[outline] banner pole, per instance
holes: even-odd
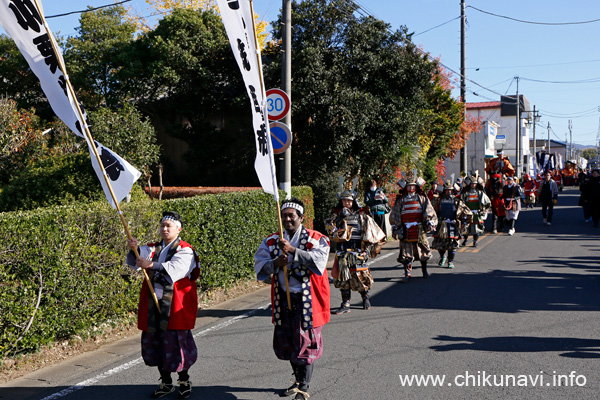
[[[41,19],[54,51],[56,55],[59,67],[64,74],[66,85],[76,107],[78,114],[83,126],[82,127],[88,143],[92,148],[99,166],[102,170],[104,179],[124,228],[128,239],[133,239],[126,220],[121,210],[117,199],[96,147],[90,131],[76,95],[67,73],[66,68],[57,44],[53,35],[47,23],[39,0],[34,0],[37,9],[40,15]],[[146,270],[142,269],[143,274],[158,310],[160,312],[160,306],[152,284]],[[137,249],[133,249],[137,259],[140,255]]]
[[[273,153],[270,130],[268,120],[268,116],[266,108],[266,103],[263,103],[262,111],[268,138],[267,145],[270,157],[270,162],[271,174],[273,182],[274,197],[276,205],[280,238],[283,238],[284,236],[280,205],[279,204],[279,195],[276,181],[273,157]],[[249,0],[252,19],[252,27],[256,50],[256,55],[259,73],[262,94],[263,102],[266,98],[266,91],[264,83],[264,79],[262,69],[262,61],[260,55],[260,45],[258,41],[256,29],[254,9],[253,8],[253,1]],[[291,310],[291,302],[289,286],[288,269],[286,264],[283,268],[288,309]]]

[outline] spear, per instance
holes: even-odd
[[[81,108],[76,94],[66,71],[66,67],[59,51],[58,46],[52,33],[49,28],[44,15],[40,0],[34,0],[36,6],[40,15],[43,24],[52,46],[54,53],[56,54],[59,66],[64,75],[66,86],[74,101],[79,118],[82,123],[84,134],[91,148],[92,148],[97,161],[102,171],[105,182],[112,198],[114,204],[124,228],[128,239],[133,239],[126,220],[121,209],[99,154],[96,147],[83,112]],[[160,306],[152,284],[146,270],[142,269],[145,281],[148,285],[150,292],[160,313]],[[133,251],[137,259],[140,255],[136,247]]]

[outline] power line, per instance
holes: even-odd
[[[426,30],[412,35],[414,36],[412,37],[417,36],[423,34],[440,27],[456,20],[461,18],[461,16],[457,16],[459,17],[456,17],[443,23]]]
[[[474,67],[468,69],[473,69],[478,70],[483,69],[487,70],[492,69],[504,69],[527,68],[539,67],[552,66],[564,65],[575,64],[580,64],[587,63],[600,62],[600,59],[592,59],[594,60],[574,61],[570,62],[552,63],[543,64],[521,65],[513,66],[491,67]]]
[[[419,48],[413,43],[407,39],[401,36],[400,40],[405,44],[411,44],[415,45],[415,50],[419,52],[429,59],[430,61],[434,62],[434,61],[452,73],[459,77],[463,77],[460,73],[455,71],[451,68],[446,65],[439,60],[435,60],[430,54],[424,51]],[[362,16],[367,16],[379,19],[373,13],[369,11],[356,0],[348,0],[348,2],[353,4],[357,8],[357,12]],[[484,86],[464,76],[464,79],[481,88],[494,94],[498,96],[504,96],[498,92]],[[394,35],[394,31],[390,28],[388,26],[388,31]]]
[[[592,23],[600,21],[600,18],[592,20],[585,21],[571,22],[539,22],[522,20],[502,15],[497,14],[482,10],[472,6],[468,5],[467,8],[471,8],[482,13],[490,15],[523,23],[543,25],[574,25]]]
[[[94,8],[90,8],[85,10],[78,11],[74,11],[66,13],[49,16],[46,16],[46,19],[61,17],[73,14],[77,14],[89,12],[104,8],[111,7],[122,4],[132,1],[133,0],[124,0],[117,3],[107,5],[99,6]]]
[[[576,84],[591,83],[595,83],[600,82],[600,77],[571,81],[557,81],[543,80],[528,78],[521,77],[520,79],[522,79],[528,81],[542,83],[564,84]]]

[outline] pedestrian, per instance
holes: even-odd
[[[590,215],[593,221],[594,227],[598,227],[600,220],[600,169],[592,169],[592,175],[586,183],[582,187],[582,195],[583,201],[589,208]]]
[[[161,241],[138,247],[138,241],[134,238],[127,240],[127,245],[131,250],[127,256],[126,264],[135,269],[145,269],[150,277],[160,307],[159,311],[150,295],[148,285],[144,282],[140,294],[138,312],[138,327],[142,332],[142,357],[146,365],[158,367],[161,382],[159,388],[152,393],[151,398],[159,398],[175,391],[171,375],[174,371],[178,373],[179,398],[187,398],[191,395],[192,387],[188,371],[197,359],[197,348],[191,332],[195,325],[198,306],[196,283],[200,270],[198,258],[192,246],[180,239],[183,223],[181,216],[177,212],[170,211],[164,212],[160,223],[160,231]],[[134,249],[138,249],[139,257],[135,258]]]
[[[551,171],[546,171],[544,174],[544,180],[542,183],[540,191],[540,201],[542,208],[543,223],[546,225],[551,225],[553,214],[553,209],[555,204],[556,204],[559,191],[557,183],[552,179]]]
[[[506,222],[509,227],[508,235],[512,236],[515,232],[515,224],[521,209],[521,197],[523,196],[521,188],[514,180],[513,176],[508,176],[506,179],[506,184],[502,190],[502,196],[506,213],[505,218]]]
[[[412,276],[413,261],[418,260],[421,265],[423,277],[428,278],[427,262],[431,257],[431,251],[427,239],[426,233],[433,231],[437,224],[437,217],[429,199],[424,195],[421,188],[424,183],[423,178],[417,178],[414,173],[412,178],[401,179],[398,183],[404,192],[403,197],[395,202],[390,215],[390,223],[395,227],[396,235],[400,242],[400,250],[398,260],[404,267],[404,277],[401,282],[408,282]]]
[[[587,223],[592,221],[591,210],[589,202],[585,201],[585,193],[588,187],[591,176],[586,173],[580,173],[578,178],[579,184],[580,196],[578,201],[578,205],[582,207],[583,212],[584,216],[584,222]]]
[[[473,214],[472,222],[464,227],[465,231],[464,232],[462,246],[466,246],[469,234],[473,236],[473,247],[477,247],[479,235],[484,232],[484,222],[491,207],[491,202],[489,198],[486,194],[482,185],[483,181],[476,172],[476,174],[466,178],[465,181],[468,186],[463,190],[462,197],[463,202],[466,204]]]
[[[377,186],[377,182],[375,180],[371,180],[365,194],[365,203],[370,209],[372,217],[383,232],[387,232],[386,221],[385,216],[391,211],[391,207],[389,206],[389,202],[383,190]]]
[[[280,397],[295,395],[294,400],[304,400],[309,398],[308,391],[314,368],[314,362],[323,355],[322,327],[330,321],[330,295],[329,282],[326,268],[330,246],[327,236],[303,226],[305,206],[301,200],[293,198],[285,201],[281,207],[281,216],[284,230],[282,238],[279,233],[271,234],[261,243],[254,257],[257,279],[264,280],[271,277],[271,293],[272,321],[274,325],[273,347],[276,357],[290,362],[294,377],[294,384],[281,392]],[[284,268],[287,264],[289,292],[287,292]]]
[[[453,269],[456,250],[459,246],[458,240],[464,224],[471,221],[473,214],[461,198],[453,195],[454,186],[449,179],[444,185],[442,194],[433,201],[432,205],[436,212],[438,221],[437,231],[434,237],[431,247],[438,250],[440,257],[438,266],[443,267],[448,260],[448,268]],[[446,251],[448,255],[446,258]]]
[[[334,310],[333,314],[342,314],[350,312],[351,296],[351,291],[356,291],[362,296],[362,308],[367,311],[372,307],[369,298],[369,292],[374,282],[367,263],[370,255],[371,248],[373,244],[364,240],[371,217],[369,216],[367,207],[362,208],[356,199],[356,193],[346,188],[338,197],[338,202],[332,211],[332,216],[325,221],[326,228],[331,238],[336,244],[336,256],[332,270],[332,274],[334,287],[340,289],[342,300],[340,307]],[[373,223],[372,227],[377,225]]]

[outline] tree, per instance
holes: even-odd
[[[35,108],[40,116],[47,118],[51,118],[52,112],[45,96],[40,86],[39,80],[31,70],[11,37],[0,33],[0,92],[3,96],[16,102],[15,108],[20,109],[26,109]]]
[[[178,9],[185,9],[218,12],[218,7],[215,0],[145,0],[156,12],[166,16]],[[151,26],[148,21],[144,16],[138,15],[130,8],[124,18],[137,26],[137,29],[143,32],[148,32],[156,28]],[[267,22],[259,19],[259,15],[255,14],[255,22],[257,31],[257,35],[261,49],[265,47],[268,34],[266,31]]]
[[[35,114],[33,109],[27,110],[19,110],[14,100],[0,98],[0,185],[8,183],[12,178],[39,156],[45,150],[45,140],[39,125],[39,120]]]
[[[62,121],[56,121],[45,126],[51,128],[42,133],[39,122],[32,111],[16,110],[14,101],[0,100],[0,182],[2,189],[0,196],[0,211],[32,208],[56,204],[64,204],[77,200],[103,198],[102,188],[91,166],[89,151],[85,140],[72,133]],[[143,118],[133,105],[127,105],[116,111],[106,108],[102,108],[89,114],[95,140],[110,148],[135,166],[148,178],[152,165],[158,161],[159,148],[156,142],[154,130],[148,120]]]
[[[128,95],[145,114],[149,115],[157,131],[162,135],[168,135],[185,141],[190,148],[184,157],[191,170],[202,170],[203,174],[187,174],[182,177],[169,177],[171,184],[179,182],[189,185],[257,185],[258,181],[253,171],[254,145],[251,127],[251,116],[247,95],[220,16],[212,11],[185,9],[177,9],[160,21],[156,29],[139,38],[130,50],[129,62],[119,73],[120,80],[129,91]]]
[[[136,26],[123,20],[126,10],[121,5],[83,13],[80,19],[80,26],[77,30],[79,36],[68,38],[65,53],[65,57],[69,74],[74,87],[77,91],[81,101],[85,104],[89,111],[105,105],[116,106],[124,99],[124,88],[118,77],[118,73],[122,66],[128,53],[126,49],[133,43]]]
[[[114,151],[138,169],[148,180],[151,175],[151,167],[158,163],[160,148],[156,143],[156,137],[154,129],[149,120],[143,117],[139,111],[132,105],[126,103],[117,111],[104,107],[89,114],[93,131],[94,139]]]
[[[294,182],[313,186],[322,217],[327,204],[331,205],[335,199],[331,194],[337,187],[337,175],[349,180],[356,176],[367,178],[378,176],[387,178],[393,175],[397,167],[408,160],[413,164],[419,163],[419,133],[426,124],[425,116],[435,63],[429,61],[408,39],[405,27],[400,31],[390,32],[390,26],[382,21],[369,17],[359,17],[354,14],[356,7],[353,3],[341,0],[319,0],[293,4],[292,60],[293,64],[292,108],[294,139],[293,146],[294,154],[302,155],[294,158]],[[273,81],[279,76],[280,62],[275,57],[270,66],[270,76]],[[275,40],[281,36],[278,22],[273,25]]]
[[[581,155],[588,161],[596,159],[598,156],[598,152],[596,148],[587,148],[582,150]]]

